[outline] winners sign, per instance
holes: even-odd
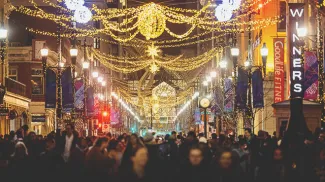
[[[289,3],[288,6],[289,6],[288,33],[288,37],[290,61],[290,98],[294,98],[298,97],[303,98],[304,96],[304,91],[303,87],[304,79],[304,68],[302,62],[302,52],[303,38],[298,37],[297,30],[298,26],[299,28],[304,26],[304,4],[302,3]]]

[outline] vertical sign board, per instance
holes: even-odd
[[[274,51],[274,103],[280,102],[284,100],[284,38],[275,38],[273,39]]]
[[[297,32],[297,28],[304,27],[304,4],[302,3],[290,3],[288,4],[289,8],[288,39],[289,46],[290,66],[290,98],[298,98],[296,97],[303,98],[304,96],[304,91],[303,87],[304,81],[304,69],[302,61],[302,52],[303,38],[298,37]]]

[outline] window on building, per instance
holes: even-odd
[[[18,72],[17,68],[9,68],[9,78],[13,79],[14,80],[18,80]]]
[[[44,93],[44,89],[43,76],[42,69],[32,69],[32,81],[31,79],[32,87],[32,94],[35,95],[40,95],[44,94],[43,91]]]
[[[100,39],[98,37],[94,37],[93,41],[94,40],[93,46],[95,49],[99,49],[100,47]]]

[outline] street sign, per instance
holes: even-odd
[[[46,115],[35,115],[33,116],[32,117],[32,122],[45,122],[46,121],[45,116]]]
[[[102,132],[107,132],[105,133],[109,132],[109,124],[103,124],[102,128]]]
[[[0,116],[8,116],[9,115],[9,111],[8,108],[0,108]]]

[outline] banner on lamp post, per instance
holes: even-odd
[[[75,101],[74,105],[77,112],[82,112],[84,108],[84,87],[83,80],[77,80],[75,83]]]
[[[71,68],[69,67],[63,71],[61,81],[62,79],[62,105],[64,110],[68,112],[69,111],[74,107],[73,96],[72,76]]]
[[[46,72],[46,84],[45,101],[45,108],[56,108],[56,74],[52,69],[47,69]]]
[[[89,87],[88,89],[87,87],[87,96],[86,100],[87,104],[86,106],[87,108],[87,112],[88,116],[94,116],[94,91],[93,87]]]
[[[263,82],[262,71],[259,69],[257,69],[253,72],[252,77],[252,82],[253,100],[253,108],[260,108],[264,107],[264,97]]]
[[[233,92],[232,79],[230,78],[225,78],[224,81],[224,91],[225,95],[224,102],[224,111],[227,112],[232,112],[233,110]]]
[[[239,67],[238,70],[237,89],[236,87],[236,104],[237,108],[242,110],[246,109],[247,98],[248,80],[248,75],[247,71],[242,68]]]
[[[317,99],[318,91],[318,62],[317,57],[315,53],[310,51],[305,51],[307,52],[304,52],[305,57],[304,64],[305,73],[304,78],[305,76],[304,83],[304,91],[305,89],[304,95],[304,99],[315,100]]]
[[[275,38],[273,39],[274,51],[274,103],[281,102],[284,100],[284,89],[285,91],[284,84],[284,40],[286,39],[282,38]]]
[[[304,4],[302,3],[289,3],[288,6],[289,6],[289,10],[288,37],[290,64],[290,98],[303,98],[304,96],[304,68],[302,62],[302,51],[301,47],[304,43],[303,39],[298,36],[297,28],[305,27],[304,26]]]

